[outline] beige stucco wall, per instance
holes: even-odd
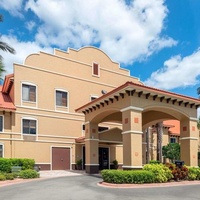
[[[6,112],[5,119],[5,131],[13,134],[0,134],[0,142],[4,141],[4,157],[27,157],[34,158],[37,163],[51,163],[51,146],[60,146],[71,147],[71,154],[72,156],[71,163],[75,163],[77,158],[75,155],[80,156],[82,147],[75,148],[75,138],[81,137],[84,133],[82,126],[84,122],[84,114],[75,113],[75,109],[89,102],[92,96],[102,96],[101,90],[109,91],[122,84],[127,81],[131,81],[139,83],[138,79],[129,76],[129,71],[119,67],[119,64],[114,62],[102,51],[92,47],[88,47],[78,51],[70,49],[67,53],[59,50],[55,50],[55,55],[49,54],[42,52],[29,55],[25,60],[23,64],[14,64],[14,85],[11,90],[10,95],[16,107],[16,112],[12,116],[12,127],[11,125],[10,114]],[[22,118],[32,118],[37,120],[37,136],[24,136],[22,133]],[[36,103],[22,102],[22,83],[31,84],[36,85]],[[58,89],[68,91],[68,108],[64,109],[56,108],[55,103],[55,90]],[[93,62],[98,63],[100,68],[100,77],[92,76],[92,66]],[[111,128],[121,126],[107,123],[101,125]]]
[[[136,78],[129,76],[129,71],[120,68],[119,64],[114,62],[102,51],[92,47],[89,47],[78,50],[71,49],[67,52],[55,50],[55,55],[53,55],[42,52],[28,56],[25,60],[24,64],[14,64],[14,86],[11,90],[11,96],[17,109],[15,113],[11,117],[9,112],[5,114],[5,130],[6,134],[0,134],[0,142],[4,141],[4,153],[5,157],[30,157],[35,159],[39,163],[51,163],[51,146],[60,146],[71,147],[71,163],[75,163],[77,159],[82,156],[82,144],[75,145],[75,139],[84,135],[84,131],[81,130],[85,120],[84,114],[76,113],[75,109],[89,102],[91,96],[96,96],[100,97],[102,95],[101,91],[104,90],[108,92],[128,81],[131,81],[140,84],[142,83]],[[114,100],[113,104],[109,106],[109,111],[106,106],[94,112],[90,113],[86,116],[86,121],[92,119],[96,123],[107,122],[100,124],[103,126],[123,128],[120,124],[114,124],[114,122],[122,123],[122,114],[120,110],[130,105],[144,109],[141,114],[133,114],[132,118],[139,118],[139,123],[131,124],[131,129],[139,129],[152,123],[162,119],[171,119],[176,118],[180,120],[188,117],[196,117],[196,109],[192,109],[188,106],[169,103],[165,100],[162,102],[158,99],[153,100],[151,96],[147,99],[145,95],[128,97],[126,94],[124,98],[119,101]],[[108,135],[101,133],[99,139],[111,141],[107,144],[100,141],[90,144],[92,149],[96,144],[105,146],[110,148],[110,162],[116,158],[119,163],[123,163],[122,144],[113,144],[112,142],[121,141],[122,135],[118,134],[117,137],[112,133]],[[28,137],[22,136],[22,118],[26,117],[37,119],[37,135]],[[22,101],[22,83],[28,83],[36,85],[36,103],[28,103]],[[58,109],[55,105],[55,89],[60,89],[68,92],[68,109]],[[94,61],[100,65],[100,77],[92,76],[92,65]],[[87,162],[95,163],[99,159],[91,156],[92,160]],[[163,135],[163,143],[167,143],[168,139],[167,135]],[[155,148],[152,149],[152,159],[155,159]],[[156,140],[152,135],[152,146],[154,147]],[[96,151],[90,155],[97,154],[97,149]],[[130,135],[129,139],[134,137]],[[129,149],[133,148],[130,145]],[[26,147],[29,150],[25,151]]]

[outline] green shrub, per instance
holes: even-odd
[[[10,158],[11,164],[13,166],[22,166],[23,164],[22,160],[24,159],[18,158]]]
[[[0,158],[0,171],[3,172],[10,173],[11,171],[11,167],[14,166],[21,166],[22,168],[22,170],[30,169],[34,169],[35,161],[33,159],[29,159],[25,158],[26,159],[18,158]]]
[[[3,175],[5,176],[6,180],[14,180],[15,177],[13,173],[4,173]]]
[[[191,180],[200,180],[200,168],[190,167],[188,169],[188,179]]]
[[[153,173],[155,177],[153,178],[155,178],[155,182],[156,182],[160,183],[169,181],[172,177],[173,178],[171,170],[169,168],[162,164],[146,164],[143,169],[144,171],[148,171]]]
[[[35,162],[34,159],[28,159],[24,158],[26,159],[22,159],[22,170],[30,169],[34,169]]]
[[[160,164],[160,161],[156,160],[151,160],[150,159],[149,164]]]
[[[19,172],[14,172],[12,173],[14,177],[14,178],[18,178],[19,176]]]
[[[11,172],[11,164],[10,159],[4,158],[0,158],[0,172],[4,172],[9,173]]]
[[[34,170],[30,169],[26,169],[28,170],[24,170],[20,171],[19,176],[20,178],[27,179],[35,178],[39,178],[39,173]]]
[[[133,183],[137,184],[146,183],[153,183],[154,181],[154,174],[151,172],[146,171],[142,170],[102,170],[101,172],[104,182],[119,184],[125,183],[129,184]]]
[[[6,179],[5,175],[0,173],[0,181],[5,181]]]
[[[180,168],[175,165],[176,164],[167,163],[166,166],[171,170],[174,180],[183,180],[187,179],[188,175],[188,168],[185,166],[180,167]]]

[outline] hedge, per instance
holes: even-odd
[[[14,166],[21,166],[22,168],[22,170],[30,169],[34,169],[35,161],[33,159],[29,159],[25,158],[24,159],[20,158],[0,158],[0,171],[3,172],[10,173],[11,171],[11,167]]]
[[[25,179],[39,178],[40,174],[34,170],[30,169],[26,169],[28,170],[23,170],[19,172],[19,177]]]
[[[145,171],[152,172],[154,174],[155,182],[159,183],[166,182],[173,178],[172,172],[169,168],[162,164],[146,164],[145,166],[144,164],[143,170]]]
[[[153,173],[148,171],[140,170],[102,170],[101,172],[104,183],[105,182],[119,184],[126,183],[131,184],[135,183],[136,184],[148,183],[152,183],[155,181],[155,177]]]
[[[188,180],[200,180],[200,168],[193,167],[189,167],[188,170]]]

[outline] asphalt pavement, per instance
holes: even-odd
[[[189,185],[171,186],[167,187],[163,187],[131,188],[122,188],[99,186],[99,184],[102,180],[101,176],[97,175],[92,175],[82,174],[78,176],[74,175],[61,177],[47,178],[43,178],[32,181],[26,182],[10,185],[4,187],[0,187],[0,200],[65,200],[148,200],[200,200],[200,185],[194,185],[196,184]]]

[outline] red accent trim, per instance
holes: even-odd
[[[183,128],[183,131],[187,131],[187,127],[185,125]]]
[[[134,123],[139,123],[139,118],[135,117],[134,119]]]
[[[96,129],[92,129],[92,133],[96,133]]]
[[[195,131],[195,126],[192,126],[192,131]]]
[[[124,123],[127,124],[128,122],[128,118],[125,118],[125,119]]]

